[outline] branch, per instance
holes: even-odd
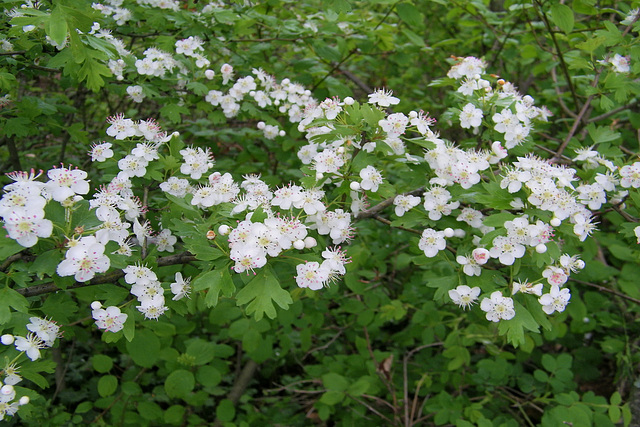
[[[542,19],[551,37],[556,50],[557,55],[560,62],[561,67],[574,101],[576,108],[579,104],[577,94],[573,85],[570,74],[560,47],[552,27],[551,26],[546,15],[542,9],[542,6],[539,0],[536,0],[535,3],[537,3],[539,12]]]
[[[588,119],[587,122],[588,123],[596,122],[607,118],[616,114],[617,113],[628,109],[634,105],[638,102],[638,98],[631,100],[628,104],[627,104],[614,109],[595,117]]]
[[[72,285],[65,289],[73,289],[96,285],[116,282],[120,278],[124,277],[124,272],[121,270],[117,270],[107,274],[95,277],[91,280],[87,282],[76,282]],[[26,297],[36,296],[61,290],[54,282],[47,283],[20,289],[16,289],[17,292]],[[185,253],[158,258],[157,262],[159,267],[178,264],[185,264],[196,260],[196,257],[188,252],[183,252]]]
[[[347,70],[340,70],[339,68],[338,72],[339,71],[354,83],[361,89],[368,94],[372,93],[374,90],[364,82],[357,77],[356,75],[351,72]]]
[[[629,296],[617,291],[592,283],[576,279],[569,278],[571,281],[597,289],[600,291],[612,294],[628,300],[640,305],[640,300]]]
[[[590,106],[591,102],[594,98],[596,94],[591,94],[588,98],[581,109],[569,133],[561,145],[556,152],[554,159],[558,160],[571,139],[577,131],[580,122],[586,114]],[[605,66],[603,65],[597,69],[591,86],[594,88],[598,85],[600,77],[603,71]],[[631,24],[629,24],[620,37],[624,38],[631,29],[634,23],[638,20],[640,16],[637,15]],[[607,55],[603,62],[607,61],[610,55]]]
[[[417,352],[423,349],[432,347],[441,346],[444,344],[441,342],[437,342],[420,346],[410,351],[404,356],[403,361],[403,375],[404,395],[404,399],[403,403],[404,409],[405,426],[408,427],[412,425],[413,413],[413,409],[412,409],[410,418],[409,407],[408,374],[408,362],[411,357]]]
[[[252,379],[254,374],[258,367],[258,365],[254,360],[249,359],[236,379],[229,393],[226,398],[230,400],[234,406],[236,405]],[[212,425],[215,427],[222,426],[222,422],[216,418],[216,422]]]
[[[356,219],[363,219],[367,218],[376,217],[378,213],[386,208],[392,204],[396,196],[393,196],[366,210],[360,212],[356,217]],[[415,196],[424,193],[425,189],[423,186],[419,188],[411,191],[412,192],[402,193],[405,195],[413,195]]]

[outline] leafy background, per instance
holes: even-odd
[[[343,282],[315,294],[296,289],[293,278],[273,287],[274,274],[284,278],[286,266],[275,264],[254,277],[210,271],[195,280],[191,300],[173,304],[169,315],[111,335],[93,329],[88,307],[95,298],[120,303],[129,293],[112,278],[97,285],[29,296],[25,289],[53,281],[59,289],[73,286],[69,278],[52,278],[63,253],[59,246],[11,260],[16,248],[5,238],[2,243],[0,323],[5,331],[25,324],[31,312],[50,317],[63,325],[65,335],[47,359],[25,365],[22,373],[30,384],[20,391],[33,398],[9,423],[28,425],[211,425],[362,425],[427,425],[486,426],[629,425],[638,416],[638,251],[630,222],[638,221],[638,193],[632,189],[627,206],[614,206],[601,212],[598,234],[583,244],[568,242],[588,266],[571,281],[572,299],[565,312],[548,318],[524,320],[508,330],[485,322],[480,312],[458,310],[445,296],[460,274],[447,262],[426,259],[403,230],[368,220],[357,222],[358,236],[348,248],[353,261]],[[636,33],[618,22],[639,3],[632,1],[387,1],[221,2],[205,18],[196,16],[203,2],[181,2],[177,12],[125,2],[135,18],[121,26],[91,9],[90,1],[42,2],[41,12],[15,18],[2,14],[2,36],[13,42],[14,52],[0,52],[0,90],[11,95],[12,103],[0,110],[0,158],[2,170],[47,169],[60,162],[75,164],[90,172],[93,183],[103,182],[115,171],[89,165],[86,153],[91,142],[104,138],[105,117],[121,111],[128,117],[155,117],[167,129],[179,131],[184,144],[211,147],[219,169],[241,174],[260,172],[267,183],[276,184],[301,176],[294,150],[302,141],[296,125],[278,115],[246,103],[231,121],[202,98],[210,88],[195,68],[185,90],[175,92],[176,80],[148,78],[137,79],[149,97],[140,105],[125,97],[128,80],[117,81],[105,64],[116,52],[99,39],[86,36],[94,21],[109,29],[139,56],[150,45],[172,52],[175,41],[193,35],[205,39],[212,70],[227,62],[242,76],[259,67],[281,79],[287,77],[306,86],[317,99],[351,96],[363,100],[374,88],[387,87],[403,99],[402,109],[426,109],[437,119],[442,136],[473,147],[476,139],[452,125],[454,97],[442,78],[451,66],[451,55],[484,57],[491,72],[509,80],[555,113],[530,149],[567,162],[577,148],[597,144],[599,152],[615,160],[637,159],[640,116],[637,106],[640,53]],[[170,264],[152,256],[159,277],[172,277],[177,270],[195,278],[220,257],[194,238],[185,245],[199,260]],[[625,75],[611,72],[596,61],[613,52],[629,55],[632,71]],[[288,132],[283,140],[267,141],[255,127],[258,120],[279,125]],[[44,41],[45,34],[59,44],[69,35],[68,45],[60,51]],[[186,211],[163,213],[162,223],[171,223]],[[0,7],[8,11],[22,2],[5,0]],[[217,220],[202,217],[201,233]],[[23,25],[39,25],[39,32],[23,33]],[[156,169],[175,167],[167,157]],[[481,280],[498,280],[486,271]]]

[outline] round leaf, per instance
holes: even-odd
[[[165,391],[169,397],[178,398],[183,398],[195,388],[195,379],[192,373],[185,370],[179,369],[170,374],[165,381]]]

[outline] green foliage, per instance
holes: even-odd
[[[511,264],[493,259],[470,276],[460,259],[508,234],[504,223],[521,219],[549,224],[557,214],[531,202],[531,188],[504,188],[505,166],[531,153],[576,171],[577,178],[590,183],[607,174],[619,179],[623,168],[638,161],[640,22],[624,18],[639,5],[637,1],[446,1],[434,0],[207,2],[188,0],[166,9],[147,1],[124,1],[129,20],[107,5],[102,11],[89,0],[44,2],[38,7],[11,0],[0,5],[0,160],[4,171],[74,164],[89,172],[91,194],[122,171],[118,161],[129,154],[141,137],[109,137],[115,157],[89,165],[85,153],[105,138],[105,118],[120,113],[137,120],[153,116],[170,135],[143,174],[131,176],[131,191],[148,209],[140,219],[157,232],[166,228],[179,240],[166,252],[150,235],[128,255],[113,240],[105,248],[110,270],[85,281],[58,274],[70,248],[105,225],[87,200],[65,205],[50,200],[43,211],[53,224],[53,233],[27,248],[2,233],[0,240],[0,334],[28,337],[33,316],[60,323],[64,334],[36,360],[10,343],[0,347],[0,380],[4,381],[16,362],[23,380],[15,385],[16,396],[30,398],[10,420],[19,425],[212,425],[317,425],[596,426],[631,425],[637,406],[638,267],[637,224],[640,213],[640,193],[632,183],[606,192],[607,201],[590,210],[596,212],[599,232],[584,240],[575,235],[576,218],[568,214],[542,248],[532,244]],[[212,171],[229,172],[235,181],[256,172],[272,191],[291,183],[327,189],[323,202],[331,212],[351,212],[355,236],[342,246],[351,262],[322,289],[301,288],[296,267],[324,261],[323,248],[334,245],[334,236],[309,228],[318,246],[299,239],[278,257],[267,257],[266,266],[237,271],[230,237],[219,226],[235,228],[242,220],[263,223],[277,210],[258,206],[236,211],[238,199],[206,207],[193,203],[195,190],[210,183]],[[436,220],[423,199],[437,173],[423,159],[441,146],[488,151],[506,136],[493,127],[493,115],[506,111],[523,114],[512,96],[504,96],[510,84],[553,112],[500,162],[483,169],[478,185],[445,185],[459,206]],[[255,70],[263,69],[272,85],[285,88],[284,78],[296,83],[297,92],[263,108],[247,93],[233,114],[207,99],[213,90],[227,93],[238,79]],[[181,273],[185,294],[166,300],[167,311],[154,318],[143,314],[122,269],[141,264],[155,272],[161,291],[172,297]],[[570,303],[549,315],[536,292],[512,292],[516,283],[543,284],[547,296],[551,283],[540,273],[548,266],[559,266],[563,254],[579,255],[586,268],[562,266],[569,276]],[[158,189],[171,177],[189,177],[182,169],[186,148],[200,148],[215,156],[214,167],[198,179],[191,177],[192,192],[182,198]],[[325,113],[299,127],[286,113],[307,88],[318,101],[335,96],[356,98],[331,120]],[[438,136],[420,134],[413,125],[403,135],[400,151],[380,124],[391,114],[429,109]],[[301,164],[296,152],[308,143],[324,148],[337,143],[346,153],[339,173],[318,174],[314,163]],[[493,90],[456,91],[462,80],[444,75],[465,56],[483,57],[487,72],[482,77]],[[98,331],[91,306],[94,300],[127,316],[119,331]],[[498,289],[513,302],[514,316],[491,322],[481,302]],[[454,233],[432,258],[417,243],[426,228]],[[143,73],[139,63],[152,47],[167,53],[164,73]],[[353,190],[364,181],[361,171],[373,164],[385,179],[376,191]],[[464,286],[481,289],[478,304],[455,306],[451,292]],[[192,36],[203,40],[202,58],[176,53],[176,42]],[[366,97],[377,88],[391,89],[402,102],[378,108]],[[422,198],[418,206],[400,216],[391,200],[406,191]],[[483,111],[479,130],[459,126],[467,103]],[[475,207],[483,216],[480,226],[467,227],[459,216],[464,207]],[[295,206],[286,213],[308,225],[313,215]],[[223,84],[222,64],[234,66],[232,80]],[[261,126],[274,126],[286,136],[267,137]],[[138,85],[144,100],[137,103],[129,92]],[[572,197],[578,197],[580,182],[572,182]],[[356,218],[352,202],[366,213]],[[307,129],[328,126],[310,137]]]

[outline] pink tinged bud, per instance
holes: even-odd
[[[476,262],[480,265],[486,264],[490,257],[489,251],[487,249],[481,248],[477,248],[472,251],[472,255]]]

